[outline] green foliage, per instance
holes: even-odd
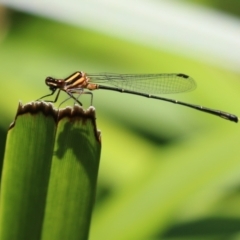
[[[15,122],[11,127],[8,134],[3,168],[1,190],[0,221],[0,239],[87,239],[88,235],[91,216],[95,197],[96,183],[100,153],[100,145],[93,118],[93,112],[85,113],[76,108],[72,111],[71,109],[66,109],[59,112],[58,121],[56,117],[57,112],[52,109],[51,105],[41,104],[30,104],[23,106],[19,106],[18,114]]]
[[[183,0],[189,2],[190,2],[194,4],[205,5],[203,6],[209,7],[214,9],[219,10],[230,15],[232,14],[238,16],[239,18],[240,14],[240,2],[237,0],[230,0],[226,1],[218,0]]]
[[[98,112],[98,123],[103,133],[104,142],[100,169],[97,200],[90,232],[90,240],[160,239],[164,237],[179,239],[198,239],[213,239],[237,237],[240,229],[228,227],[224,235],[218,230],[207,231],[208,224],[221,228],[225,224],[235,224],[240,217],[239,192],[239,176],[240,160],[239,139],[240,131],[238,125],[219,118],[171,104],[118,93],[99,91],[94,92],[93,102]],[[166,72],[182,72],[191,76],[196,80],[198,88],[193,92],[169,97],[222,110],[239,115],[239,74],[182,56],[178,53],[168,52],[164,47],[160,50],[153,47],[122,40],[90,30],[71,26],[46,19],[21,13],[14,13],[8,33],[0,46],[1,52],[0,56],[1,76],[0,87],[6,94],[0,94],[1,112],[0,124],[6,128],[14,113],[16,103],[20,98],[24,101],[36,99],[48,93],[44,80],[47,75],[60,78],[66,77],[76,70],[89,72],[147,73]],[[90,103],[88,96],[81,96],[85,107]],[[62,93],[59,102],[66,98]],[[197,58],[201,59],[201,53],[197,53]],[[73,104],[70,100],[66,104]],[[207,56],[215,61],[212,56]],[[189,231],[185,231],[186,225]]]

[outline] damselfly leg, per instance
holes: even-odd
[[[71,98],[75,100],[74,103],[75,105],[76,103],[82,106],[83,105],[79,100],[80,96],[83,94],[90,94],[91,96],[91,100],[90,102],[92,107],[93,99],[93,93],[89,92],[86,92],[82,91],[82,88],[80,92],[79,92],[77,97],[76,97],[72,94],[77,94],[77,93],[76,91],[72,92],[70,92],[66,93],[70,96],[69,97],[60,103],[59,107],[64,103],[70,99],[71,99]]]

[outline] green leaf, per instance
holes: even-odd
[[[86,118],[82,111],[77,113],[83,116],[79,119],[79,115],[75,116],[69,107],[60,118],[58,125],[54,150],[46,209],[43,230],[43,239],[87,239],[90,222],[91,214],[93,207],[95,196],[96,184],[99,161],[100,153],[100,145],[96,138],[96,130],[93,128],[95,120]],[[71,116],[71,122],[67,116]]]

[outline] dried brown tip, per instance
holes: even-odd
[[[60,121],[63,118],[67,117],[71,121],[79,121],[79,120],[83,121],[83,123],[90,119],[93,125],[94,129],[95,136],[98,142],[101,142],[101,133],[98,129],[97,131],[96,120],[96,115],[95,108],[91,106],[86,110],[84,110],[81,106],[77,105],[72,106],[74,107],[67,107],[63,109],[60,109],[58,113],[58,119],[56,120]]]
[[[19,115],[22,115],[28,113],[33,114],[37,114],[38,112],[42,112],[43,114],[47,116],[52,116],[57,122],[58,110],[56,109],[54,109],[52,104],[41,101],[34,101],[36,102],[31,102],[24,105],[20,102],[19,103],[16,116],[15,115],[15,120],[10,124],[9,129],[13,128],[15,124],[16,120]]]

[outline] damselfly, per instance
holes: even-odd
[[[208,108],[198,105],[191,104],[171,99],[158,96],[158,94],[173,93],[184,92],[192,90],[196,87],[196,85],[193,79],[187,75],[179,73],[161,74],[114,74],[110,73],[94,74],[87,74],[81,71],[77,71],[65,79],[58,79],[50,77],[47,77],[45,81],[47,86],[49,86],[51,93],[40,98],[39,100],[52,95],[57,91],[56,98],[52,101],[47,102],[56,102],[61,91],[66,92],[70,98],[74,99],[78,104],[82,105],[78,99],[81,94],[91,94],[91,106],[93,97],[92,92],[84,90],[91,90],[102,89],[126,93],[169,102],[181,105],[188,107],[211,114],[215,115],[234,122],[238,122],[238,117],[232,114],[218,110]],[[113,85],[111,86],[106,86],[101,84]],[[76,93],[78,97],[74,97]]]

